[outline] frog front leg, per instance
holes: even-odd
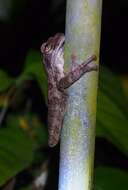
[[[97,59],[96,55],[92,55],[92,56],[87,59],[87,60],[80,64],[76,66],[77,57],[75,56],[72,57],[71,55],[72,62],[72,66],[70,71],[62,78],[61,79],[58,83],[58,89],[65,89],[69,87],[82,77],[84,74],[92,71],[97,71],[98,69],[98,65],[93,62],[97,60]]]

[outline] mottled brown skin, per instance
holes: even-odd
[[[61,131],[62,126],[67,103],[68,95],[66,89],[69,87],[83,75],[88,72],[92,71],[96,71],[98,69],[97,65],[92,62],[96,60],[96,55],[91,56],[88,60],[79,65],[76,65],[77,59],[75,55],[71,55],[72,63],[71,71],[65,75],[64,70],[64,64],[63,51],[65,39],[64,34],[60,33],[57,33],[54,37],[50,37],[47,42],[42,44],[41,49],[41,51],[43,55],[43,62],[47,73],[48,79],[48,124],[49,138],[48,143],[50,147],[54,147],[58,142],[60,137]]]

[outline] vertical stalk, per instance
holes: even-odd
[[[95,130],[96,107],[97,87],[98,72],[92,70],[92,72],[85,74],[82,78],[69,88],[68,92],[69,96],[66,115],[64,121],[61,138],[60,155],[59,185],[59,190],[90,190],[92,187],[92,180],[93,168],[94,152]],[[66,66],[65,69],[69,69],[71,61],[71,54],[74,53],[76,54],[79,61],[78,64],[87,59],[91,55],[95,54],[99,57],[100,36],[101,20],[101,10],[102,0],[67,0],[66,25],[66,33],[65,56],[65,62]],[[97,62],[100,60],[98,58]]]

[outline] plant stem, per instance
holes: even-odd
[[[90,190],[92,187],[92,183],[94,155],[95,130],[96,110],[97,88],[98,71],[93,71],[89,73],[84,75],[80,80],[70,87],[68,91],[69,97],[68,101],[67,110],[64,121],[61,138],[60,155],[59,185],[59,190]],[[90,56],[94,54],[98,57],[99,55],[100,38],[101,18],[101,10],[102,0],[67,0],[66,27],[65,59],[66,67],[65,69],[70,67],[69,63],[71,63],[71,55],[73,54],[77,55],[79,62],[78,64],[86,60]],[[98,58],[97,62],[100,60]]]

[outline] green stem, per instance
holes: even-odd
[[[92,186],[93,163],[94,159],[94,153],[95,131],[96,107],[97,91],[97,87],[98,71],[93,71],[89,73],[84,75],[80,80],[70,87],[68,91],[69,95],[67,110],[67,112],[64,120],[64,124],[61,137],[60,158],[59,185],[59,190],[90,190]],[[90,56],[94,54],[98,57],[99,55],[100,38],[101,18],[101,10],[102,0],[67,0],[66,32],[65,57],[66,68],[65,69],[70,67],[69,63],[71,63],[71,54],[76,54],[80,63],[86,60]],[[97,63],[100,60],[98,58]]]

